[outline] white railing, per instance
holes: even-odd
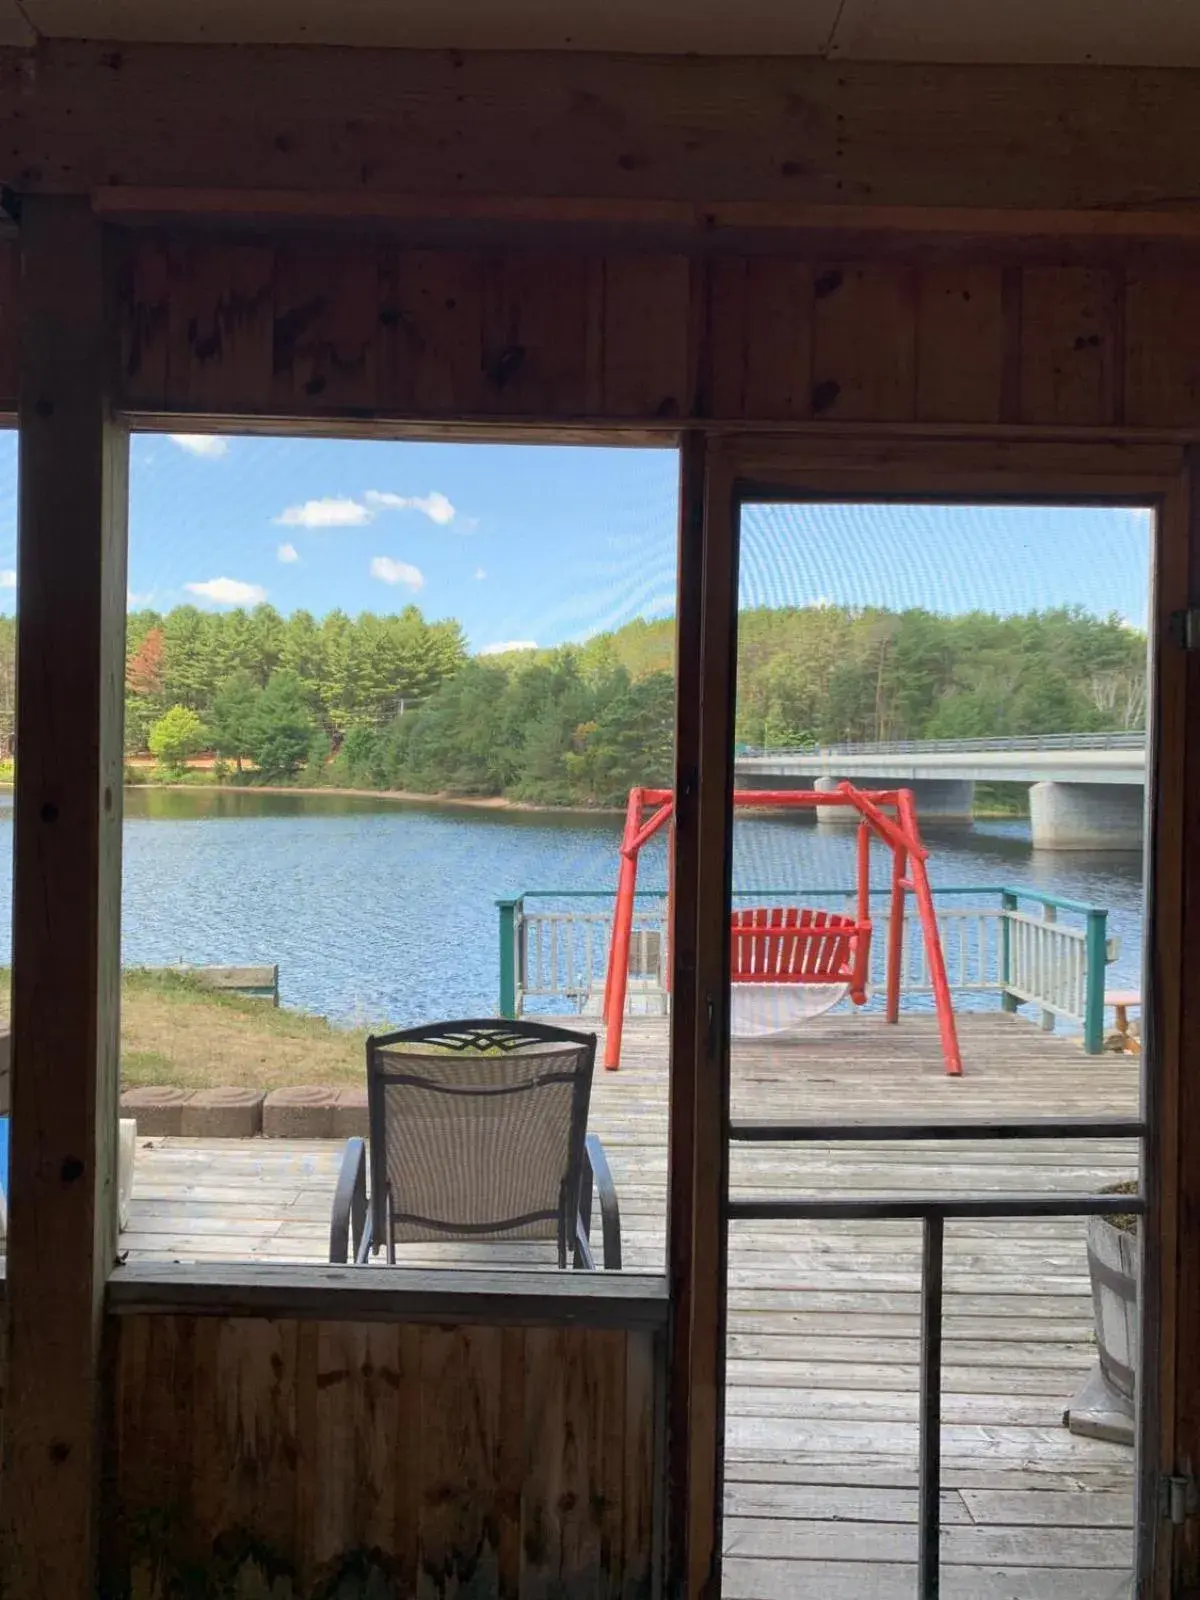
[[[1086,1011],[1087,937],[1086,928],[1069,926],[1057,922],[1053,907],[1047,906],[1041,919],[1012,909],[1005,913],[1009,936],[1009,972],[1005,989],[1019,1002],[1034,1002],[1042,1008],[1044,1027],[1051,1029],[1057,1016],[1071,1021],[1082,1021]]]
[[[604,986],[612,927],[612,911],[547,910],[522,908],[516,927],[517,947],[518,1003],[565,999],[579,1009]],[[665,946],[666,897],[660,903],[635,910],[631,935],[629,972],[632,977],[650,981],[666,992]],[[630,1004],[637,989],[631,987]]]
[[[953,996],[996,995],[1006,1011],[1027,1004],[1038,1007],[1043,1028],[1052,1029],[1057,1018],[1083,1028],[1088,1050],[1099,1049],[1103,1032],[1103,964],[1115,958],[1115,946],[1105,941],[1105,911],[1026,889],[991,888],[936,891],[938,924],[949,985]],[[612,895],[546,893],[503,903],[512,908],[513,970],[512,1012],[553,1010],[555,1005],[599,1015],[612,929]],[[667,987],[667,903],[664,894],[640,895],[633,921],[627,1011],[651,1010],[650,998],[657,994],[665,1011]],[[901,954],[900,991],[915,998],[933,994],[921,923],[910,900],[906,912]],[[886,890],[874,894],[869,993],[883,994],[890,929]],[[763,891],[735,896],[735,901],[768,905],[797,903],[794,892]],[[852,900],[841,892],[811,891],[800,897],[807,904],[853,909]]]
[[[948,981],[952,990],[963,993],[1000,991],[1003,965],[1002,909],[973,906],[937,907],[938,923]],[[900,992],[932,995],[933,987],[920,923],[913,907],[906,916],[901,953]],[[870,969],[870,987],[882,993],[886,980],[886,965],[891,919],[890,914],[874,913],[872,918],[873,930]]]

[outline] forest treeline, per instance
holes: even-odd
[[[150,751],[169,772],[209,749],[247,782],[300,778],[306,782],[508,798],[544,804],[607,805],[620,802],[631,784],[669,782],[674,698],[672,621],[637,622],[579,645],[472,658],[456,621],[429,622],[414,606],[392,616],[294,613],[286,619],[267,606],[213,614],[185,605],[165,615],[140,610],[129,617],[125,740],[130,755]],[[743,611],[739,623],[738,742],[767,747],[843,741],[1123,730],[1145,726],[1146,638],[1120,620],[1065,609],[1007,617],[816,606]]]

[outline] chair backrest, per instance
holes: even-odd
[[[855,970],[856,947],[863,934],[869,935],[870,927],[840,913],[804,908],[752,908],[733,912],[731,924],[731,981],[736,983],[829,984],[847,982]]]
[[[373,1236],[382,1243],[462,1239],[556,1239],[563,1266],[578,1212],[596,1037],[534,1023],[468,1020],[406,1030],[367,1040]]]

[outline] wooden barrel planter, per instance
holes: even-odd
[[[1138,1360],[1138,1234],[1113,1225],[1106,1217],[1095,1216],[1088,1219],[1087,1246],[1099,1364],[1106,1382],[1125,1402],[1132,1416]]]
[[[1080,1389],[1064,1418],[1073,1433],[1132,1444],[1134,1440],[1135,1395],[1139,1362],[1139,1322],[1138,1313],[1139,1241],[1136,1226],[1118,1227],[1106,1217],[1096,1216],[1087,1219],[1087,1252],[1093,1306],[1098,1365]]]

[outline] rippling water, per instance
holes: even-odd
[[[491,1014],[497,1006],[497,899],[537,888],[612,889],[620,819],[493,812],[454,806],[416,807],[360,797],[140,790],[126,793],[123,955],[127,964],[278,962],[282,1001],[347,1021],[402,1025],[436,1015]],[[1027,886],[1108,907],[1123,951],[1109,974],[1109,986],[1139,986],[1142,892],[1140,862],[1132,855],[1033,853],[1027,823],[1011,822],[929,836],[932,883]],[[836,888],[853,882],[853,838],[798,820],[738,818],[735,839],[735,886]],[[11,905],[11,796],[0,797],[0,906]],[[665,882],[661,844],[648,851],[641,872],[646,888]],[[9,917],[0,917],[0,961],[10,959]],[[877,866],[882,887],[887,866],[880,851]]]

